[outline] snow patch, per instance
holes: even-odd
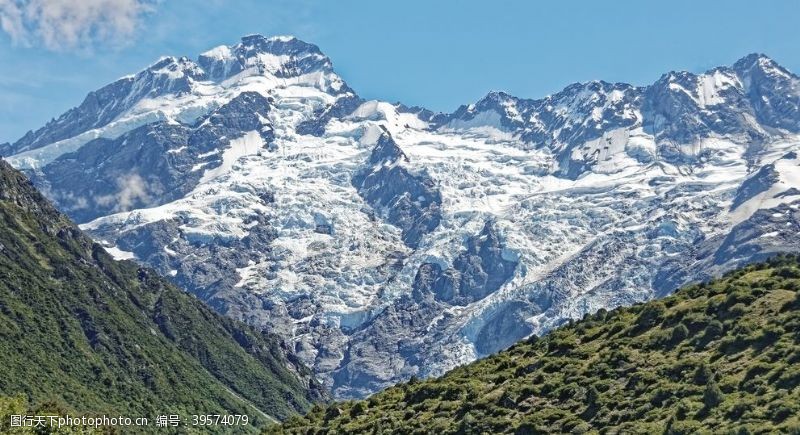
[[[254,131],[246,132],[243,137],[237,139],[231,140],[229,146],[223,152],[221,165],[215,168],[205,171],[200,181],[200,184],[206,183],[216,178],[224,175],[230,172],[236,162],[241,158],[248,156],[257,154],[263,148],[264,142],[258,132]]]
[[[122,250],[115,246],[105,246],[104,249],[117,260],[132,260],[136,259],[135,253],[131,252]]]

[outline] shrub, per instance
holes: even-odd
[[[703,426],[698,422],[689,420],[687,421],[674,421],[673,419],[670,423],[665,433],[669,435],[692,435],[703,432]]]
[[[706,407],[710,409],[715,407],[724,401],[724,396],[721,390],[715,381],[712,381],[707,384],[703,394],[703,402]]]
[[[774,325],[765,325],[763,328],[755,332],[752,337],[752,340],[756,346],[762,348],[772,344],[776,341],[783,335],[785,331],[780,326]]]
[[[796,414],[797,409],[796,405],[790,403],[783,402],[773,405],[769,411],[771,420],[777,423],[781,422],[785,420],[789,417]]]
[[[666,309],[663,303],[658,301],[645,306],[641,311],[636,320],[637,327],[641,329],[648,328],[657,325],[663,320]]]
[[[729,318],[730,317],[737,318],[743,316],[746,312],[746,305],[743,303],[737,303],[733,305],[728,309]]]
[[[734,420],[740,420],[745,413],[751,410],[752,406],[748,403],[740,402],[736,402],[738,403],[734,403],[726,413],[727,418]]]
[[[366,413],[367,409],[367,405],[365,401],[359,401],[355,403],[355,404],[350,410],[350,414],[349,412],[350,417],[356,417],[365,413]]]
[[[795,279],[800,278],[800,270],[796,269],[792,267],[785,266],[777,269],[773,272],[773,276],[780,277],[786,279]]]
[[[707,365],[703,363],[697,367],[693,376],[693,382],[698,385],[702,385],[707,384],[712,381],[714,375],[710,369]]]
[[[729,294],[728,295],[725,302],[725,306],[731,307],[737,304],[744,304],[746,305],[752,303],[756,298],[752,291],[753,290],[737,290]]]
[[[670,344],[674,346],[688,338],[689,334],[689,330],[684,324],[680,323],[672,329],[670,337]]]
[[[682,401],[676,405],[675,418],[677,420],[685,420],[689,414],[690,408],[689,406],[686,402]]]
[[[776,382],[776,386],[780,388],[791,389],[799,385],[800,385],[800,369],[797,365],[793,365],[786,368]]]
[[[718,337],[722,335],[724,331],[723,323],[716,319],[709,322],[708,326],[705,328],[704,333],[705,337],[709,339],[713,339]]]

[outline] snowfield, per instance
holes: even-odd
[[[56,202],[97,195],[81,184],[61,188],[52,174],[85,158],[75,154],[98,138],[119,139],[120,145],[100,151],[108,160],[128,149],[152,149],[162,142],[155,134],[134,142],[136,129],[158,122],[190,132],[151,158],[159,164],[134,166],[146,182],[146,204],[84,222],[82,228],[104,241],[113,256],[147,263],[225,313],[277,331],[338,397],[360,397],[414,375],[435,375],[599,309],[628,305],[664,295],[684,283],[775,252],[798,249],[798,205],[800,198],[800,116],[786,108],[798,100],[797,77],[761,57],[746,58],[735,65],[699,75],[672,72],[648,89],[601,82],[574,85],[544,100],[523,100],[498,92],[448,115],[434,115],[384,102],[361,100],[333,70],[330,62],[316,47],[290,37],[247,36],[239,45],[215,47],[183,70],[154,70],[170,83],[192,76],[182,92],[164,92],[162,81],[110,121],[50,143],[30,141],[8,161],[27,172]],[[152,186],[157,165],[160,178],[191,179],[176,198]],[[243,119],[253,114],[236,99],[249,92],[269,101],[245,129]],[[785,110],[759,113],[743,100],[755,90]],[[753,249],[731,253],[733,236]],[[43,137],[69,123],[67,118],[34,136]],[[109,164],[102,176],[123,172]],[[418,246],[408,241],[411,234],[422,234]]]

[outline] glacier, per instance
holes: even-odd
[[[434,376],[586,314],[664,296],[685,282],[701,280],[772,254],[800,249],[800,78],[759,53],[704,73],[669,72],[648,87],[598,81],[574,84],[543,99],[526,99],[495,91],[448,114],[362,98],[334,71],[332,62],[316,46],[291,37],[246,36],[237,44],[210,49],[195,60],[167,56],[144,70],[91,93],[82,104],[2,150],[4,158],[27,173],[36,186],[115,255],[148,264],[223,313],[278,333],[338,398],[361,397],[413,376]]]

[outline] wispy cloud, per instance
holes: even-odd
[[[81,50],[91,49],[96,43],[109,44],[124,44],[136,31],[144,14],[152,11],[157,0],[0,0],[0,27],[16,44],[31,45],[42,45],[48,49],[56,51]]]
[[[148,204],[151,200],[150,193],[152,189],[144,179],[138,174],[133,173],[128,175],[119,177],[117,180],[118,193],[111,195],[106,195],[94,198],[97,205],[106,206],[114,204],[113,211],[117,212],[130,210],[135,204]]]

